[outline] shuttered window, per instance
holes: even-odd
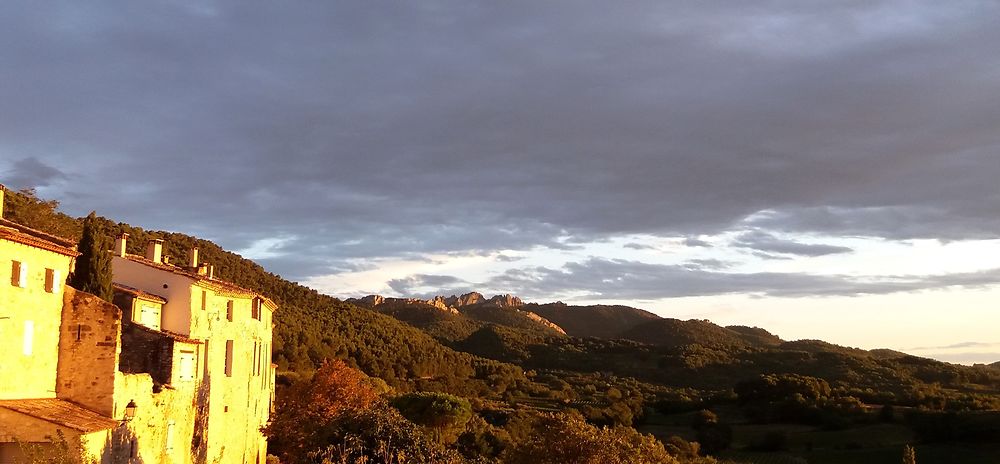
[[[225,366],[225,375],[231,378],[233,371],[233,362],[234,340],[227,340],[226,343]]]
[[[185,382],[195,380],[197,369],[197,359],[195,351],[181,351],[179,354],[178,366],[179,370],[178,376],[178,380]]]
[[[46,268],[45,273],[45,284],[44,288],[46,292],[51,293],[56,293],[60,288],[61,284],[60,279],[60,275],[58,270]]]
[[[27,264],[19,261],[12,261],[12,265],[11,284],[16,287],[25,288],[27,285],[27,275],[28,269]]]

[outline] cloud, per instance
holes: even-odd
[[[983,348],[1000,347],[1000,342],[979,342],[969,341],[967,342],[963,342],[941,346],[930,346],[909,348],[907,351],[933,351],[948,350],[968,348]]]
[[[809,257],[813,257],[852,252],[854,250],[848,247],[820,244],[803,243],[798,241],[778,238],[771,234],[758,230],[741,233],[730,245],[740,248],[746,248],[762,252],[768,257],[772,253],[784,255],[793,255]]]
[[[689,247],[711,247],[712,245],[711,243],[694,237],[688,237],[683,240],[682,245]]]
[[[633,2],[609,12],[605,2],[477,2],[441,0],[389,7],[373,2],[323,2],[290,6],[261,2],[219,1],[204,9],[181,1],[148,5],[124,1],[0,6],[0,57],[7,71],[0,79],[0,153],[21,153],[29,163],[4,179],[10,183],[62,186],[61,203],[77,215],[96,208],[107,216],[147,227],[197,233],[232,249],[246,249],[263,240],[290,236],[261,261],[293,279],[346,268],[353,259],[432,253],[557,248],[629,234],[692,237],[751,227],[773,232],[949,239],[995,238],[1000,227],[1000,164],[996,163],[1000,110],[985,95],[998,95],[999,6],[981,2],[882,1],[816,4],[806,11],[794,1],[735,7],[729,2]],[[757,251],[812,256],[840,251],[827,245],[756,242]],[[687,239],[686,246],[705,246],[699,239]]]
[[[717,270],[726,269],[732,267],[734,263],[722,260],[708,258],[710,259],[691,259],[683,264],[690,269],[698,270],[702,269],[711,270]]]
[[[467,293],[471,287],[470,283],[454,276],[417,274],[409,276],[405,278],[389,280],[388,286],[399,295],[406,297],[423,297],[428,298],[439,295],[446,295]],[[421,289],[432,288],[435,289],[429,293],[427,293]]]
[[[738,294],[751,294],[776,297],[851,296],[885,294],[957,287],[984,287],[1000,283],[1000,269],[977,272],[936,275],[901,276],[871,276],[824,275],[800,273],[756,272],[745,273],[723,272],[704,266],[652,264],[618,259],[591,258],[585,261],[568,263],[560,268],[536,267],[509,270],[476,286],[499,292],[509,292],[535,299],[563,298],[567,295],[575,296],[579,299],[625,299],[654,300],[668,298]]]
[[[21,189],[43,187],[49,186],[58,181],[68,179],[67,175],[63,172],[56,168],[46,164],[34,157],[27,157],[14,162],[9,174],[0,178],[12,188],[17,189]]]

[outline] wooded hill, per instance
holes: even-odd
[[[307,372],[315,369],[325,358],[339,358],[401,390],[435,390],[486,398],[514,391],[537,392],[538,387],[522,370],[610,374],[672,388],[693,388],[715,391],[731,389],[735,384],[761,374],[790,373],[817,377],[868,402],[905,404],[946,403],[956,408],[1000,408],[1000,370],[984,366],[959,366],[885,350],[864,351],[817,341],[784,341],[762,329],[746,327],[721,327],[707,321],[666,319],[639,309],[622,306],[571,306],[563,304],[497,304],[483,298],[462,296],[445,303],[460,307],[457,312],[443,311],[433,303],[401,300],[373,310],[333,298],[284,279],[211,242],[180,233],[151,231],[103,218],[102,229],[109,238],[123,232],[130,233],[129,252],[141,254],[148,238],[165,239],[164,255],[181,262],[192,245],[200,248],[202,260],[214,264],[218,277],[261,292],[281,305],[275,319],[274,360],[284,372]],[[30,192],[12,192],[5,197],[8,219],[75,240],[79,237],[81,220],[60,213],[55,202],[40,200]],[[566,336],[525,314],[534,313],[566,330]]]

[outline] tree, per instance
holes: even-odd
[[[669,454],[663,444],[650,435],[644,435],[629,427],[599,428],[589,425],[580,414],[542,414],[532,426],[534,433],[505,454],[504,462],[511,464],[561,464],[565,463],[582,464],[677,464],[679,461]]]
[[[99,223],[95,213],[91,212],[84,221],[83,233],[78,246],[78,250],[81,254],[76,260],[76,265],[70,284],[76,289],[90,293],[107,301],[111,301],[113,297],[112,280],[112,259],[109,253],[110,243],[106,235],[101,232]]]
[[[399,410],[404,417],[415,423],[432,429],[437,440],[443,443],[451,443],[464,428],[466,424],[472,416],[471,406],[468,400],[444,393],[432,392],[417,392],[399,396],[392,401],[392,405]]]
[[[913,447],[907,444],[903,449],[903,453],[902,462],[904,464],[916,464],[915,451]]]
[[[697,440],[705,454],[714,454],[729,447],[732,441],[732,428],[728,425],[721,423],[716,414],[708,410],[702,410],[695,415],[692,426],[697,433]]]
[[[292,464],[326,462],[332,463],[409,464],[435,463],[440,464],[460,462],[459,456],[426,437],[416,425],[408,421],[379,397],[378,382],[340,361],[325,361],[308,382],[299,382],[280,392],[271,424],[264,431],[283,462]]]
[[[344,415],[366,410],[378,399],[378,395],[368,382],[364,374],[347,366],[342,360],[326,361],[315,373],[310,381],[297,383],[287,388],[278,398],[275,414],[270,425],[265,429],[265,433],[277,444],[283,462],[303,462],[307,460],[308,453],[322,447],[327,441],[322,432],[327,425]]]

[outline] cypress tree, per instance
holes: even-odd
[[[112,282],[112,259],[108,251],[111,242],[101,231],[95,212],[91,212],[84,221],[83,233],[77,249],[81,254],[77,259],[74,273],[71,279],[70,285],[79,290],[93,294],[107,301],[111,301],[113,295]]]

